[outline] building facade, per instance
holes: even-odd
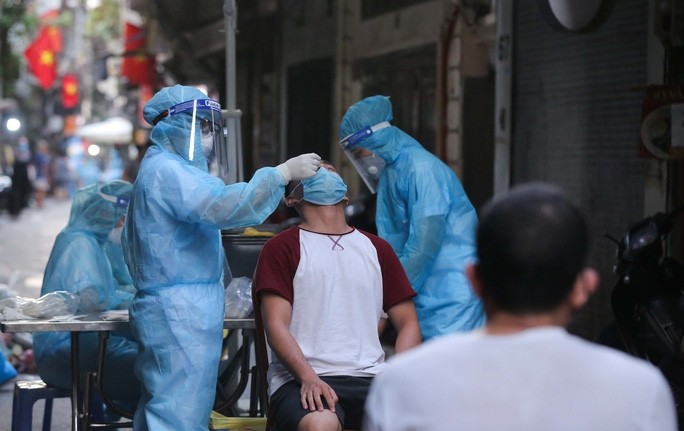
[[[648,85],[680,85],[684,79],[677,25],[663,29],[665,14],[672,23],[682,22],[680,3],[649,0],[598,1],[605,13],[599,23],[581,31],[564,31],[548,21],[540,9],[540,2],[507,0],[267,0],[236,2],[237,16],[223,14],[231,0],[203,0],[201,11],[188,2],[139,2],[151,28],[166,49],[158,52],[169,75],[184,84],[204,84],[226,100],[225,37],[226,20],[237,18],[236,55],[235,97],[242,114],[243,163],[246,178],[260,166],[277,164],[287,157],[312,150],[339,165],[354,198],[365,193],[364,186],[337,147],[339,122],[348,106],[373,93],[391,96],[395,111],[393,121],[446,163],[458,174],[477,209],[490,197],[521,181],[547,181],[563,187],[590,216],[593,245],[590,262],[603,276],[600,290],[573,323],[572,331],[592,339],[611,321],[610,297],[615,246],[602,235],[620,236],[626,228],[646,214],[662,211],[682,200],[682,161],[645,157],[639,150],[642,107]],[[673,233],[672,252],[682,257],[682,223]]]

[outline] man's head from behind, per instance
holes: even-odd
[[[590,275],[584,267],[588,249],[588,231],[585,219],[581,212],[557,187],[540,183],[531,183],[515,187],[503,197],[490,201],[483,210],[477,234],[478,263],[468,271],[475,290],[481,295],[489,314],[493,309],[516,315],[554,312],[569,299],[572,310],[581,307],[597,285],[598,277],[592,270]],[[578,282],[583,286],[576,292]]]

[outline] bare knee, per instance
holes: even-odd
[[[342,427],[336,414],[325,408],[323,411],[318,411],[312,412],[303,417],[299,423],[297,429],[299,431],[342,431]]]

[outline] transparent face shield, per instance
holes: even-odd
[[[204,154],[209,164],[213,163],[217,159],[218,163],[225,163],[225,157],[219,157],[225,152],[226,140],[226,131],[220,105],[217,101],[210,99],[196,99],[191,101],[187,101],[174,106],[169,109],[164,116],[171,116],[181,114],[192,115],[188,156],[189,161],[193,161],[195,149],[196,145],[201,145]],[[199,142],[196,142],[196,138],[199,134]],[[155,124],[160,120],[155,119]]]
[[[117,208],[121,208],[123,209],[127,208],[130,199],[126,196],[109,195],[102,192],[98,192],[99,196],[105,200],[114,204]]]
[[[228,147],[231,142],[228,137],[228,128],[229,122],[233,133],[239,133],[239,119],[231,122],[230,118],[223,117],[223,111],[217,114],[221,116],[221,121],[222,127],[220,132],[221,138],[214,146],[215,158],[215,166],[216,176],[228,183],[229,174],[229,167],[231,167],[231,163],[236,166],[237,160],[231,160],[231,154]],[[241,138],[238,138],[237,143],[241,142]]]
[[[112,205],[93,203],[88,210],[88,214],[92,223],[102,223],[112,228],[115,223],[125,214],[130,201],[130,196],[110,195],[99,190],[98,194],[102,199],[112,204]]]
[[[339,143],[345,154],[361,177],[371,193],[375,194],[380,176],[385,166],[385,162],[382,158],[371,151],[359,146],[359,143],[371,136],[373,133],[390,126],[389,122],[382,122],[378,124],[358,131],[342,139]]]

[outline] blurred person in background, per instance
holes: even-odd
[[[40,140],[37,145],[37,148],[33,158],[33,163],[35,170],[35,177],[33,181],[34,195],[36,202],[37,208],[43,208],[45,199],[50,189],[50,166],[51,160],[48,143],[44,140]]]
[[[53,181],[53,188],[55,197],[59,199],[65,199],[71,197],[70,189],[73,187],[72,183],[74,180],[74,175],[71,163],[64,150],[59,150],[53,164],[53,171],[52,175]]]
[[[144,155],[135,182],[122,239],[124,254],[136,291],[129,309],[131,328],[142,349],[135,368],[144,388],[134,419],[135,430],[163,430],[206,431],[214,401],[222,344],[224,312],[224,259],[220,230],[252,226],[262,223],[278,206],[287,182],[313,176],[320,163],[320,157],[314,153],[297,156],[276,167],[265,167],[256,171],[250,181],[226,185],[223,180],[210,174],[207,165],[224,148],[224,128],[220,104],[194,87],[178,85],[161,89],[146,104],[143,111],[144,118],[152,127],[150,138],[152,144]]]
[[[57,235],[45,270],[41,296],[57,291],[65,291],[76,295],[78,299],[78,314],[84,314],[119,309],[130,301],[132,294],[117,289],[118,284],[114,276],[111,264],[105,250],[105,245],[112,230],[125,213],[130,199],[132,184],[118,180],[102,186],[92,185],[77,190],[74,196],[68,225]],[[107,345],[106,368],[104,372],[104,389],[107,395],[123,408],[132,411],[136,405],[140,392],[140,385],[134,374],[134,363],[138,353],[138,347],[130,334],[125,331],[110,334]],[[71,389],[70,363],[71,355],[70,332],[41,332],[33,334],[35,358],[40,376],[47,384],[66,389]],[[80,371],[97,370],[98,332],[84,332],[80,334]]]
[[[389,242],[399,257],[413,288],[417,293],[415,301],[423,339],[427,339],[456,331],[467,331],[481,327],[485,320],[482,304],[470,287],[464,271],[465,265],[475,259],[475,231],[477,224],[477,214],[454,171],[410,136],[397,127],[389,124],[393,117],[390,99],[385,96],[372,96],[355,103],[346,112],[340,125],[340,144],[371,192],[377,191],[376,220],[378,235]]]
[[[12,181],[12,194],[10,200],[9,211],[11,218],[17,218],[22,210],[28,206],[29,201],[32,191],[30,171],[31,169],[31,154],[29,146],[29,140],[25,137],[21,137],[14,152],[14,156],[13,169],[11,177]]]
[[[128,162],[125,167],[123,175],[123,179],[132,183],[134,182],[138,174],[140,164],[147,150],[151,144],[151,140],[147,140],[144,144],[140,146],[136,145],[137,151],[138,151],[136,157]]]
[[[81,155],[80,162],[76,164],[77,183],[79,187],[83,187],[94,184],[98,184],[102,177],[102,171],[96,159],[88,154]]]

